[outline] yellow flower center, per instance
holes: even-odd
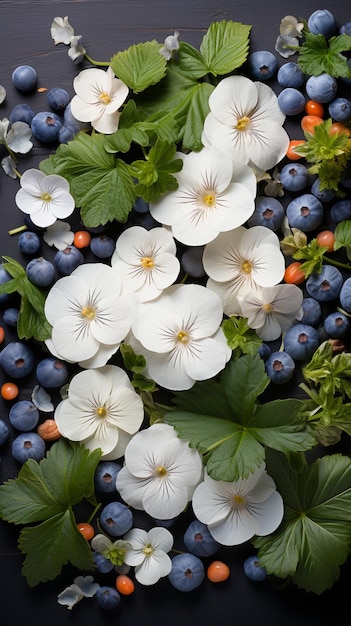
[[[152,257],[142,257],[140,263],[141,261],[141,265],[146,269],[150,269],[154,268],[155,263]]]
[[[233,497],[233,501],[236,507],[241,507],[245,506],[245,498],[239,494],[235,494]]]
[[[82,317],[87,319],[87,321],[91,321],[95,319],[96,313],[95,309],[94,308],[90,306],[86,306],[81,309],[81,315]]]
[[[149,557],[153,554],[154,550],[151,544],[147,544],[143,549],[143,553],[147,556],[145,557]]]
[[[111,102],[111,99],[108,93],[104,92],[102,92],[99,97],[100,101],[104,104],[107,105]]]
[[[158,466],[155,471],[155,472],[158,477],[162,477],[167,475],[167,469],[163,466]]]
[[[47,192],[43,192],[40,197],[40,199],[44,202],[50,202],[52,200],[52,196]]]
[[[107,409],[105,407],[101,406],[96,408],[96,413],[97,417],[102,418],[102,419],[106,417],[108,413]]]
[[[190,340],[190,336],[188,332],[184,330],[182,330],[177,333],[176,338],[177,342],[184,344],[187,344]]]
[[[236,129],[239,131],[245,131],[248,127],[250,124],[250,118],[246,116],[244,116],[238,120],[236,125]]]
[[[273,310],[273,308],[271,304],[270,303],[266,303],[262,305],[262,308],[265,313],[271,313]]]
[[[216,201],[216,196],[214,192],[212,191],[208,191],[203,197],[203,201],[205,205],[209,207],[213,207],[215,205]]]
[[[251,262],[247,260],[244,260],[241,266],[244,273],[249,274],[252,272],[253,266]]]

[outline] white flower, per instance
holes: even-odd
[[[73,198],[69,191],[69,185],[66,179],[59,175],[46,175],[41,171],[32,168],[25,171],[20,179],[21,188],[16,194],[15,201],[19,209],[25,213],[30,215],[31,220],[36,225],[45,228],[51,225],[58,219],[63,219],[71,215],[75,207],[75,203]]]
[[[32,402],[40,411],[49,413],[54,411],[54,406],[52,402],[51,397],[45,389],[39,385],[35,385],[32,392],[31,398]]]
[[[15,153],[25,154],[29,152],[33,146],[32,142],[30,141],[32,134],[31,128],[27,123],[20,121],[14,122],[10,127],[10,122],[6,117],[2,120],[0,120],[0,144],[2,144],[9,150]]]
[[[82,36],[72,36],[70,40],[70,47],[68,51],[68,56],[77,64],[81,63],[83,60],[86,53],[86,50],[83,45],[82,46],[80,39],[81,41]]]
[[[239,300],[243,316],[247,318],[248,324],[251,328],[256,329],[258,335],[265,341],[273,341],[277,339],[281,336],[282,332],[287,330],[295,321],[301,319],[303,312],[301,307],[303,299],[303,293],[301,289],[295,285],[287,284],[281,284],[271,287],[263,288],[255,292],[246,294],[244,297],[239,296]]]
[[[156,519],[172,519],[181,513],[191,499],[194,489],[201,479],[202,475],[202,461],[201,457],[196,449],[191,449],[186,441],[180,440],[172,426],[162,423],[155,423],[148,428],[140,431],[132,438],[125,450],[125,464],[117,474],[116,487],[124,501],[135,509],[144,510],[152,517]]]
[[[116,270],[122,282],[122,293],[135,293],[141,302],[155,299],[167,287],[174,283],[180,271],[180,264],[176,256],[176,244],[170,232],[163,227],[155,227],[149,231],[139,226],[133,226],[124,231],[118,238],[115,251],[111,259],[111,264]]]
[[[203,262],[205,270],[210,278],[207,282],[207,287],[217,293],[222,301],[224,313],[228,315],[242,315],[241,306],[238,297],[245,298],[246,294],[257,291],[259,287],[270,287],[279,283],[283,279],[285,268],[285,259],[281,251],[278,237],[271,229],[261,226],[255,226],[248,229],[240,227],[228,233],[222,233],[204,248]]]
[[[231,354],[221,327],[223,316],[223,308],[219,297],[204,286],[193,284],[177,284],[168,288],[154,301],[139,304],[132,323],[132,332],[140,344],[134,351],[145,355],[147,365],[144,374],[166,389],[183,390],[191,388],[196,381],[212,378],[223,369]],[[131,335],[129,343],[133,346],[133,339]]]
[[[1,160],[1,164],[4,171],[7,175],[15,180],[17,178],[16,167],[16,163],[14,159],[13,159],[11,155],[10,155],[6,157],[5,157]]]
[[[301,38],[304,25],[302,22],[298,22],[294,16],[288,15],[281,20],[280,25],[280,35],[291,38],[292,37],[296,37]]]
[[[209,97],[210,112],[205,119],[202,141],[206,145],[211,145],[228,154],[235,160],[253,165],[256,169],[263,171],[271,169],[285,156],[290,138],[282,126],[285,118],[278,105],[277,97],[272,89],[267,85],[261,82],[254,82],[243,76],[229,76],[221,80]]]
[[[91,542],[91,546],[93,550],[98,552],[111,562],[112,567],[117,566],[121,566],[125,561],[125,556],[126,550],[131,548],[131,544],[125,540],[119,539],[115,540],[114,542],[104,534],[97,534],[92,538]]]
[[[71,110],[74,117],[81,122],[90,122],[92,126],[96,131],[107,134],[114,133],[118,127],[120,115],[119,109],[124,102],[128,95],[129,89],[122,81],[115,76],[110,66],[106,71],[101,69],[93,68],[82,70],[74,80],[73,85],[76,94],[71,101]]]
[[[94,580],[92,576],[79,576],[74,579],[74,583],[65,589],[57,596],[59,604],[66,606],[70,610],[84,597],[93,597],[96,593],[100,586],[98,583],[94,583]]]
[[[113,460],[121,457],[132,435],[140,428],[143,418],[143,402],[131,384],[127,375],[121,368],[113,365],[107,365],[101,368],[93,370],[85,370],[75,375],[70,382],[67,399],[61,401],[56,408],[54,417],[61,434],[69,440],[82,442],[89,450],[102,449],[102,459]]]
[[[134,528],[125,535],[124,539],[131,543],[132,548],[126,552],[125,561],[128,565],[134,566],[135,570],[135,577],[138,582],[144,585],[152,585],[158,582],[159,579],[168,575],[172,568],[171,558],[166,554],[173,548],[173,536],[166,528],[160,527],[155,527],[148,531],[142,529]]]
[[[47,245],[52,246],[59,250],[64,250],[68,246],[72,244],[74,239],[74,233],[70,230],[71,228],[69,223],[58,220],[55,223],[48,227],[43,235],[43,238]]]
[[[120,343],[126,336],[129,331],[131,322],[131,311],[129,303],[120,296],[121,285],[115,271],[106,264],[100,263],[82,264],[68,276],[64,276],[56,282],[48,293],[45,304],[45,314],[52,327],[51,339],[47,340],[47,345],[52,354],[69,362],[79,362],[82,367],[100,367],[106,364],[109,358],[118,350]]]
[[[55,17],[52,22],[50,32],[55,45],[62,43],[68,45],[70,44],[70,39],[74,34],[74,30],[70,24],[67,16],[63,18],[61,17]]]
[[[280,179],[280,173],[277,167],[273,170],[272,177],[267,173],[266,183],[264,189],[264,195],[270,197],[274,197],[276,198],[284,196],[284,189]]]
[[[192,501],[194,513],[199,520],[208,526],[209,531],[216,541],[227,546],[236,545],[246,542],[255,535],[264,536],[271,534],[279,525],[282,519],[284,510],[282,497],[277,491],[273,479],[267,474],[264,463],[255,472],[250,474],[245,478],[232,482],[214,480],[205,472],[204,481],[198,485],[194,493]]]
[[[5,87],[2,85],[0,85],[0,105],[5,100],[7,93]]]
[[[176,176],[179,185],[177,190],[163,195],[156,203],[150,203],[150,213],[158,222],[171,226],[173,236],[183,244],[195,246],[205,244],[214,239],[219,232],[228,231],[244,223],[252,214],[254,210],[254,199],[256,192],[256,179],[251,169],[241,163],[235,163],[222,151],[210,148],[204,148],[199,152],[192,152],[188,154],[178,154],[179,158],[183,158],[183,168]]]
[[[298,39],[294,37],[279,35],[276,40],[275,45],[275,50],[284,58],[288,58],[296,54],[299,43]]]
[[[165,38],[164,45],[160,48],[160,53],[167,61],[171,59],[172,56],[174,51],[178,51],[179,47],[178,36],[179,38],[179,32],[175,30],[174,34],[169,36]]]

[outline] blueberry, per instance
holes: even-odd
[[[22,92],[29,92],[33,91],[36,85],[37,81],[37,73],[35,69],[31,66],[27,65],[23,65],[16,67],[12,74],[12,82],[15,88]]]
[[[300,91],[296,89],[291,87],[287,87],[280,92],[278,96],[278,104],[280,109],[284,115],[291,116],[297,115],[303,112],[305,107],[305,97]]]
[[[280,181],[284,189],[294,192],[302,191],[307,185],[309,181],[309,173],[306,166],[300,163],[287,163],[282,169],[280,173]]]
[[[23,463],[30,458],[39,461],[45,457],[46,446],[44,441],[36,432],[22,432],[13,440],[11,450],[13,458],[19,463]]]
[[[332,101],[335,97],[337,90],[337,80],[333,77],[326,73],[324,73],[317,76],[313,75],[308,78],[305,86],[308,97],[313,100],[320,103],[328,103]]]
[[[312,194],[306,193],[294,198],[288,205],[286,209],[286,213],[290,227],[299,229],[303,232],[308,232],[317,228],[321,223],[323,218],[324,212],[322,203]]]
[[[198,520],[192,520],[184,533],[183,539],[186,549],[191,553],[199,557],[204,557],[212,555],[219,549],[220,545],[213,537],[210,533],[206,525]]]
[[[10,113],[9,117],[10,125],[17,121],[21,121],[26,123],[30,126],[32,120],[34,116],[34,112],[28,104],[22,103],[24,104],[19,104],[14,107]]]
[[[317,348],[319,344],[319,334],[317,329],[307,324],[297,323],[289,328],[286,332],[284,338],[284,350],[296,361],[302,361],[310,359]]]
[[[65,362],[53,357],[47,357],[38,362],[36,369],[36,377],[39,384],[40,385],[46,388],[51,389],[62,387],[68,380],[68,374],[69,376],[68,368]]]
[[[277,75],[277,81],[281,87],[285,88],[290,87],[297,89],[301,88],[303,86],[305,79],[305,75],[302,71],[298,64],[294,62],[287,62],[282,65],[279,69]]]
[[[267,577],[267,573],[265,569],[259,565],[259,561],[257,556],[249,556],[245,561],[243,567],[245,575],[251,580],[256,581],[256,582],[265,580]]]
[[[42,287],[46,287],[52,284],[54,280],[55,276],[55,266],[49,261],[42,257],[41,257],[30,260],[26,266],[26,275],[30,282],[37,286]]]
[[[249,227],[256,226],[265,226],[275,232],[280,229],[285,213],[284,207],[281,202],[275,198],[263,196],[257,196],[255,203],[255,209],[248,221]]]
[[[306,281],[306,289],[308,294],[320,302],[328,302],[338,297],[343,283],[343,276],[339,269],[333,266],[324,264],[320,273],[313,272]]]
[[[48,103],[51,109],[56,112],[62,112],[70,101],[70,96],[66,90],[62,88],[58,87],[52,87],[47,93],[47,97]]]
[[[308,19],[307,24],[309,29],[311,33],[316,34],[322,34],[327,40],[334,35],[336,31],[336,23],[334,15],[327,9],[321,9],[313,12]]]
[[[351,21],[349,21],[345,23],[340,27],[339,32],[340,35],[343,34],[351,35]]]
[[[341,199],[334,203],[330,209],[330,213],[331,217],[334,222],[338,223],[345,220],[351,220],[351,200],[345,199]]]
[[[35,361],[34,357],[34,353],[28,345],[22,342],[16,341],[10,343],[0,351],[0,365],[6,374],[11,377],[16,379],[24,377],[30,373],[33,370]]]
[[[3,322],[7,324],[8,326],[13,327],[15,328],[17,325],[19,313],[19,309],[14,307],[10,307],[6,309],[5,309],[3,313]]]
[[[250,53],[247,59],[247,68],[251,78],[254,80],[266,81],[273,77],[277,71],[278,67],[278,63],[277,59],[273,53],[269,51],[264,50],[261,50]]]
[[[0,445],[3,445],[7,440],[9,436],[9,432],[10,433],[8,425],[3,421],[5,420],[0,419]]]
[[[338,97],[331,101],[329,105],[328,110],[329,114],[335,121],[343,123],[351,120],[351,101],[346,98],[342,97]]]
[[[263,361],[266,361],[271,354],[272,352],[271,348],[267,343],[263,342],[262,343],[258,349],[258,353],[260,357],[261,357]]]
[[[93,557],[96,570],[100,573],[107,573],[111,571],[114,567],[114,566],[109,559],[105,557],[100,553],[96,551],[93,553]]]
[[[59,143],[62,144],[69,143],[67,142],[72,141],[79,131],[81,129],[75,125],[67,124],[63,124],[59,130],[58,139]]]
[[[302,304],[303,315],[301,319],[301,323],[310,325],[316,327],[320,322],[322,315],[322,310],[319,301],[314,298],[310,297],[304,297]]]
[[[112,610],[116,608],[120,603],[120,595],[114,587],[106,586],[107,585],[99,587],[96,593],[96,599],[99,607],[105,610]]]
[[[9,420],[12,426],[18,430],[22,432],[31,431],[38,425],[39,419],[39,412],[36,406],[31,401],[27,400],[20,400],[13,404],[9,412]]]
[[[84,262],[84,257],[82,253],[79,249],[72,245],[65,247],[65,249],[57,251],[54,257],[54,264],[59,273],[63,275],[68,275],[72,273],[76,268]]]
[[[100,516],[100,524],[103,530],[108,534],[114,537],[123,535],[129,530],[130,530],[133,524],[133,512],[124,504],[117,501],[113,501],[106,505],[102,510]]]
[[[335,197],[335,191],[332,189],[325,189],[321,190],[320,187],[320,179],[316,178],[311,187],[311,193],[317,197],[321,202],[331,202]]]
[[[21,233],[18,238],[18,247],[20,251],[24,254],[28,254],[29,255],[37,253],[40,248],[41,242],[39,237],[37,233],[28,230]]]
[[[103,461],[98,464],[95,473],[94,480],[96,489],[102,492],[111,493],[116,492],[116,479],[121,467],[118,463],[111,461]]]
[[[339,296],[341,306],[347,313],[351,313],[351,277],[350,277],[346,279],[341,288]]]
[[[101,235],[91,238],[90,244],[90,248],[94,255],[99,258],[107,258],[111,257],[115,249],[116,244],[115,240],[105,234],[101,234]]]
[[[200,586],[205,577],[205,570],[203,562],[196,555],[189,553],[181,553],[172,558],[172,569],[168,576],[168,578],[173,587],[180,591],[189,592]]]
[[[205,272],[202,261],[204,246],[192,246],[184,251],[180,259],[180,263],[182,268],[185,273],[194,278],[201,278],[205,276]]]
[[[292,357],[284,351],[282,350],[272,352],[270,356],[266,359],[265,366],[265,370],[267,375],[270,379],[272,383],[277,384],[283,384],[290,381],[293,377],[295,372],[295,363]]]
[[[5,268],[4,264],[0,262],[0,284],[3,284],[8,281],[12,279],[12,278]],[[7,302],[10,298],[10,294],[4,293],[6,294],[0,294],[0,304],[3,304]]]
[[[60,118],[57,114],[53,112],[48,112],[42,111],[35,114],[32,120],[31,127],[32,132],[35,137],[40,141],[45,144],[54,142],[58,141],[58,137],[59,131],[62,126],[62,122]]]
[[[135,202],[132,209],[138,213],[147,213],[149,210],[149,203],[145,201],[142,197],[138,197]]]
[[[349,332],[350,328],[350,322],[349,318],[345,313],[339,312],[331,312],[324,320],[324,328],[328,336],[333,339],[343,338]]]

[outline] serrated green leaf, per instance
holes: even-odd
[[[89,544],[77,529],[74,514],[70,509],[45,521],[40,525],[25,528],[21,531],[18,544],[19,549],[26,555],[22,570],[27,582],[30,587],[55,579],[61,572],[63,566],[69,562],[80,571],[88,571],[93,569],[94,563],[91,549]]]
[[[195,151],[199,151],[203,146],[201,138],[202,136],[204,121],[209,111],[209,97],[215,87],[209,83],[203,82],[195,86],[192,91],[192,96],[190,100],[182,132],[183,136],[182,141],[182,146],[184,150]]]
[[[130,46],[126,51],[119,52],[113,56],[110,62],[111,67],[116,75],[131,89],[136,93],[142,92],[147,88],[159,82],[165,76],[167,64],[166,60],[160,53],[160,44],[155,40],[146,42]]]
[[[183,163],[181,159],[174,158],[176,153],[176,146],[165,141],[157,140],[155,145],[150,150],[145,160],[138,160],[133,162],[129,167],[129,171],[138,181],[135,188],[136,195],[143,197],[145,201],[150,202],[157,200],[163,194],[177,189],[178,183],[176,178],[172,175],[181,170]]]
[[[340,52],[347,51],[351,49],[351,37],[347,35],[341,35],[332,37],[328,40],[321,34],[306,33],[304,42],[299,49],[299,54],[298,63],[304,73],[317,76],[323,73],[326,73],[336,78],[341,77],[351,78],[351,71],[347,63],[347,58]]]
[[[226,338],[228,346],[230,347],[233,352],[233,357],[236,358],[243,354],[251,354],[253,355],[257,353],[259,348],[262,343],[262,339],[257,334],[255,330],[250,328],[247,322],[247,318],[239,316],[231,316],[222,322],[222,328]]]
[[[261,395],[268,385],[270,381],[269,377],[266,375],[263,361],[258,354],[252,355],[244,355],[238,359],[230,361],[224,370],[221,379],[226,397],[237,422],[246,425],[253,414],[258,396]]]
[[[351,220],[344,220],[337,224],[334,232],[335,238],[334,249],[337,250],[342,247],[346,247],[351,245]]]
[[[213,22],[204,37],[200,46],[200,51],[207,66],[209,72],[215,76],[228,74],[243,65],[247,58],[249,47],[249,34],[251,30],[251,26],[231,21],[223,21],[217,22]]]
[[[34,306],[26,295],[22,295],[17,323],[17,334],[19,339],[29,339],[33,338],[39,341],[44,341],[51,337],[52,327],[46,319],[43,308],[39,309]]]
[[[268,472],[275,481],[278,491],[283,496],[285,511],[282,523],[278,531],[267,537],[254,538],[253,543],[258,550],[258,557],[262,566],[266,568],[267,572],[279,578],[289,578],[300,588],[319,594],[331,588],[340,575],[340,565],[346,561],[351,552],[351,458],[337,454],[322,457],[298,473],[293,472],[283,456],[269,451],[268,460]]]
[[[188,77],[196,80],[203,77],[208,73],[208,69],[203,57],[201,53],[195,48],[186,42],[182,41],[179,44],[179,48],[177,58],[177,64],[181,71],[185,73]]]

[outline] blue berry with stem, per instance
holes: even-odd
[[[302,303],[302,309],[303,313],[302,317],[300,321],[301,323],[310,325],[316,327],[320,323],[322,315],[322,311],[321,306],[319,301],[314,298],[310,297],[304,297]]]
[[[62,112],[66,107],[70,101],[70,96],[68,92],[64,89],[60,87],[52,87],[47,93],[47,97],[48,103],[51,109],[56,112]]]
[[[328,264],[324,264],[320,273],[314,272],[310,275],[306,281],[306,289],[308,294],[320,302],[328,302],[337,298],[343,285],[343,276],[340,270],[334,266]]]
[[[102,529],[108,534],[114,537],[123,535],[130,530],[133,525],[133,514],[130,508],[129,508],[124,504],[118,501],[113,501],[104,506],[100,515],[100,524]]]
[[[113,610],[119,606],[120,602],[120,595],[117,590],[113,587],[108,586],[100,586],[97,590],[96,594],[96,598],[98,606],[104,610]]]
[[[22,432],[12,441],[11,451],[13,458],[18,462],[22,464],[30,458],[39,461],[43,459],[45,455],[46,447],[44,440],[35,432]]]
[[[54,264],[58,272],[63,275],[68,275],[72,273],[76,268],[84,262],[84,257],[81,251],[73,245],[68,245],[65,249],[57,251],[54,257]]]
[[[0,419],[0,445],[3,445],[8,439],[10,432],[9,428],[5,421],[2,419]]]
[[[345,313],[336,311],[329,314],[324,320],[324,328],[328,336],[333,339],[337,339],[345,337],[350,330],[350,319]]]
[[[336,21],[334,15],[327,9],[320,9],[313,12],[308,18],[307,23],[309,29],[311,33],[318,35],[319,34],[323,35],[327,39],[333,36],[336,32]]]
[[[274,54],[270,51],[264,50],[258,50],[248,55],[247,62],[247,68],[251,78],[254,80],[266,81],[272,78],[276,74],[278,67],[278,63],[277,59]]]
[[[9,119],[11,126],[14,122],[21,121],[29,125],[30,126],[35,113],[27,103],[21,103],[23,104],[18,104],[14,106],[10,113]]]
[[[300,89],[303,85],[305,81],[305,75],[297,63],[290,61],[291,62],[284,63],[279,69],[277,73],[277,81],[280,86],[284,88],[291,87],[296,89]]]
[[[288,163],[281,168],[280,177],[280,181],[284,189],[294,192],[302,191],[307,185],[309,181],[310,176],[306,166],[300,163]]]
[[[54,264],[49,261],[43,257],[38,257],[28,262],[25,269],[26,271],[26,275],[30,282],[39,287],[47,287],[53,283],[56,273]]]
[[[267,573],[265,568],[260,565],[258,557],[254,555],[247,558],[244,562],[243,567],[245,575],[251,580],[257,582],[261,582],[267,578]]]
[[[107,493],[116,493],[116,482],[117,476],[121,468],[120,464],[119,464],[114,461],[101,461],[98,465],[95,471],[94,480],[95,484],[95,488],[99,491]]]
[[[9,326],[15,328],[17,325],[19,314],[19,309],[15,307],[9,307],[3,311],[3,322],[7,324]]]
[[[9,420],[12,426],[17,430],[23,432],[31,431],[35,429],[39,422],[39,411],[35,405],[31,401],[27,400],[19,400],[13,404],[9,412]]]
[[[314,327],[306,324],[298,323],[289,328],[285,333],[284,338],[284,349],[291,357],[295,361],[304,361],[310,359],[317,348],[320,342],[318,330]]]
[[[311,193],[317,197],[322,203],[325,202],[331,202],[335,197],[335,191],[332,189],[322,189],[320,188],[320,184],[321,182],[319,178],[316,178],[311,187]]]
[[[191,553],[199,557],[206,557],[214,554],[219,550],[220,545],[213,537],[205,524],[196,519],[195,518],[188,526],[184,534],[183,539],[186,549]]]
[[[107,558],[97,551],[94,551],[93,555],[94,563],[95,567],[98,572],[103,574],[112,571],[114,567],[113,563]]]
[[[260,357],[261,357],[263,361],[266,361],[271,354],[272,352],[271,347],[266,343],[264,342],[263,341],[258,349],[258,353]]]
[[[90,243],[90,249],[97,258],[105,259],[111,257],[115,249],[116,243],[114,239],[105,234],[102,234],[97,236],[92,237]]]
[[[21,252],[26,255],[30,255],[35,254],[39,251],[41,245],[41,241],[39,235],[35,232],[34,232],[28,230],[21,233],[18,238],[18,247]]]
[[[328,103],[332,101],[335,97],[337,92],[337,80],[333,77],[326,73],[322,73],[317,76],[313,75],[307,79],[305,87],[307,94],[310,99],[320,103]]]
[[[285,213],[284,207],[281,202],[274,197],[258,196],[255,201],[255,208],[253,213],[248,220],[249,227],[256,226],[265,226],[275,232],[280,229]]]
[[[346,220],[351,220],[351,200],[345,198],[337,201],[333,204],[330,210],[330,215],[333,221],[337,223]]]
[[[270,379],[272,383],[277,384],[284,384],[288,382],[293,378],[295,371],[296,366],[294,361],[292,357],[283,350],[272,352],[270,356],[266,359],[265,364],[265,370],[267,375]]]
[[[323,206],[320,200],[310,193],[305,193],[291,200],[286,209],[286,215],[291,228],[296,228],[304,232],[309,232],[316,229],[321,224],[324,214]]]
[[[194,554],[188,552],[186,553],[177,554],[172,560],[172,568],[168,576],[169,581],[173,587],[182,592],[189,592],[200,586],[205,577],[205,569],[202,560]]]
[[[0,352],[0,365],[6,374],[11,377],[17,379],[25,377],[33,370],[35,361],[34,352],[26,343],[18,341],[14,341],[7,344]]]
[[[37,139],[43,143],[47,144],[57,142],[58,140],[59,131],[62,126],[62,120],[56,113],[52,112],[40,111],[34,115],[31,124],[31,129],[33,134]]]
[[[68,381],[69,373],[67,365],[65,362],[55,357],[47,357],[39,361],[36,368],[36,377],[39,385],[49,389],[53,389],[61,387]]]
[[[12,82],[15,88],[19,91],[26,93],[32,92],[37,84],[37,78],[38,78],[36,70],[32,66],[26,65],[22,65],[15,68],[12,74]]]
[[[329,115],[336,121],[342,123],[347,122],[351,120],[351,102],[349,99],[342,97],[338,97],[331,101],[328,108]]]
[[[283,114],[287,116],[294,116],[299,114],[303,112],[305,107],[306,100],[304,94],[300,91],[292,87],[285,87],[278,95],[278,99],[277,99],[279,107]]]

